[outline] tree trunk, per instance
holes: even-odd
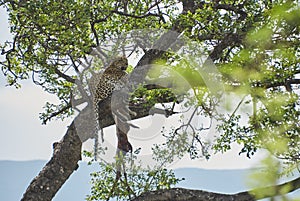
[[[37,177],[33,179],[23,196],[22,201],[50,201],[65,182],[73,172],[75,170],[79,167],[77,163],[81,158],[81,148],[82,144],[77,134],[75,126],[73,121],[69,127],[65,135],[61,141],[52,145],[54,149],[52,158],[50,160],[41,171]]]

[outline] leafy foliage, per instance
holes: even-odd
[[[218,139],[220,145],[216,146],[217,150],[229,147],[231,142],[236,141],[245,145],[241,152],[247,152],[247,156],[256,152],[257,148],[263,147],[268,149],[276,156],[290,160],[294,158],[299,146],[297,138],[293,133],[298,133],[298,116],[299,112],[298,103],[298,93],[292,82],[294,81],[299,69],[299,58],[297,57],[299,50],[296,46],[299,35],[299,26],[289,20],[294,19],[298,17],[299,8],[290,2],[276,4],[273,8],[264,13],[268,23],[258,26],[247,34],[246,41],[246,48],[240,50],[233,56],[231,62],[225,64],[221,67],[226,79],[225,83],[232,86],[228,86],[241,93],[248,94],[251,100],[244,104],[252,103],[252,115],[248,115],[248,125],[241,126],[240,116],[236,115],[225,121],[221,126],[224,131],[222,138]]]
[[[176,184],[184,179],[180,179],[176,178],[173,171],[162,168],[142,168],[141,166],[133,164],[126,172],[126,177],[121,178],[115,186],[112,192],[115,181],[116,173],[116,164],[110,164],[103,162],[99,162],[99,171],[91,173],[91,182],[92,186],[90,195],[88,195],[86,199],[91,201],[94,200],[106,200],[109,198],[115,198],[118,200],[123,200],[132,198],[137,196],[145,192],[157,190],[162,189],[169,189]]]

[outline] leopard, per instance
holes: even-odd
[[[102,142],[104,141],[103,134],[103,129],[101,125],[99,125],[100,120],[99,109],[99,104],[104,100],[112,96],[114,91],[122,89],[126,83],[127,79],[128,79],[128,75],[126,71],[128,66],[128,59],[124,56],[119,56],[112,60],[112,61],[106,68],[103,73],[98,73],[94,75],[91,79],[89,83],[90,86],[93,104],[93,108],[96,127],[95,138],[94,137],[95,142],[94,149],[95,158],[96,160],[98,149],[98,131],[100,130],[101,134]],[[126,153],[131,148],[131,144],[128,141],[127,137],[123,139],[127,142],[120,141],[118,138],[118,148],[120,143],[124,144],[127,146],[122,146]]]

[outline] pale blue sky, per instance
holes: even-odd
[[[59,141],[65,133],[71,119],[69,119],[63,122],[59,121],[53,121],[46,125],[41,125],[41,122],[38,117],[39,113],[43,111],[42,107],[44,106],[45,102],[50,100],[55,101],[55,97],[44,92],[37,86],[33,84],[30,80],[22,82],[22,87],[18,90],[12,87],[5,87],[5,79],[1,72],[0,75],[0,134],[1,138],[0,143],[0,160],[34,160],[39,159],[48,160],[52,154],[52,146],[53,142]],[[226,154],[219,154],[213,157],[208,161],[203,160],[197,161],[191,161],[187,159],[179,162],[175,164],[175,167],[193,167],[217,169],[227,168],[232,169],[246,168],[253,167],[263,157],[260,155],[251,160],[248,159],[244,156],[238,156],[238,147],[235,145],[233,150]],[[7,15],[5,10],[1,7],[0,12],[0,41],[1,43],[10,38],[7,20]],[[112,138],[107,140],[113,144],[115,144],[115,140],[113,136]],[[113,129],[105,131],[108,132],[113,132]],[[84,147],[90,147],[91,143],[88,144]],[[133,138],[133,145],[136,145]],[[136,129],[136,133],[140,132]]]
[[[22,88],[17,90],[13,87],[5,87],[5,78],[1,71],[0,76],[0,130],[1,136],[0,145],[1,149],[0,154],[0,160],[24,160],[43,159],[47,159],[51,156],[52,148],[52,143],[61,139],[66,129],[67,122],[52,122],[46,126],[42,126],[38,116],[41,111],[44,104],[47,99],[55,100],[55,97],[44,93],[41,89],[34,85],[29,81],[22,82]],[[0,41],[1,43],[11,38],[8,26],[6,10],[2,8],[0,10]]]

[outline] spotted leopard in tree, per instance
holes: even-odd
[[[122,83],[122,78],[123,78],[127,75],[126,70],[128,65],[128,61],[126,57],[117,57],[117,58],[113,60],[110,64],[100,76],[97,76],[98,79],[93,81],[95,85],[96,86],[92,87],[93,101],[94,105],[105,99],[110,96],[114,92],[112,91],[117,90],[123,87],[124,83],[123,81]]]
[[[101,126],[100,124],[99,126],[99,103],[105,99],[111,96],[115,90],[120,90],[125,84],[127,76],[126,70],[128,66],[128,61],[126,57],[116,57],[105,70],[102,74],[97,74],[91,79],[90,83],[89,83],[92,95],[93,100],[93,104],[97,129],[96,127],[97,132],[95,136],[95,157],[97,153],[98,139],[98,130],[101,130],[101,134],[102,140],[103,142],[103,132]],[[131,146],[126,137],[126,142],[121,142],[127,144],[131,147]]]

